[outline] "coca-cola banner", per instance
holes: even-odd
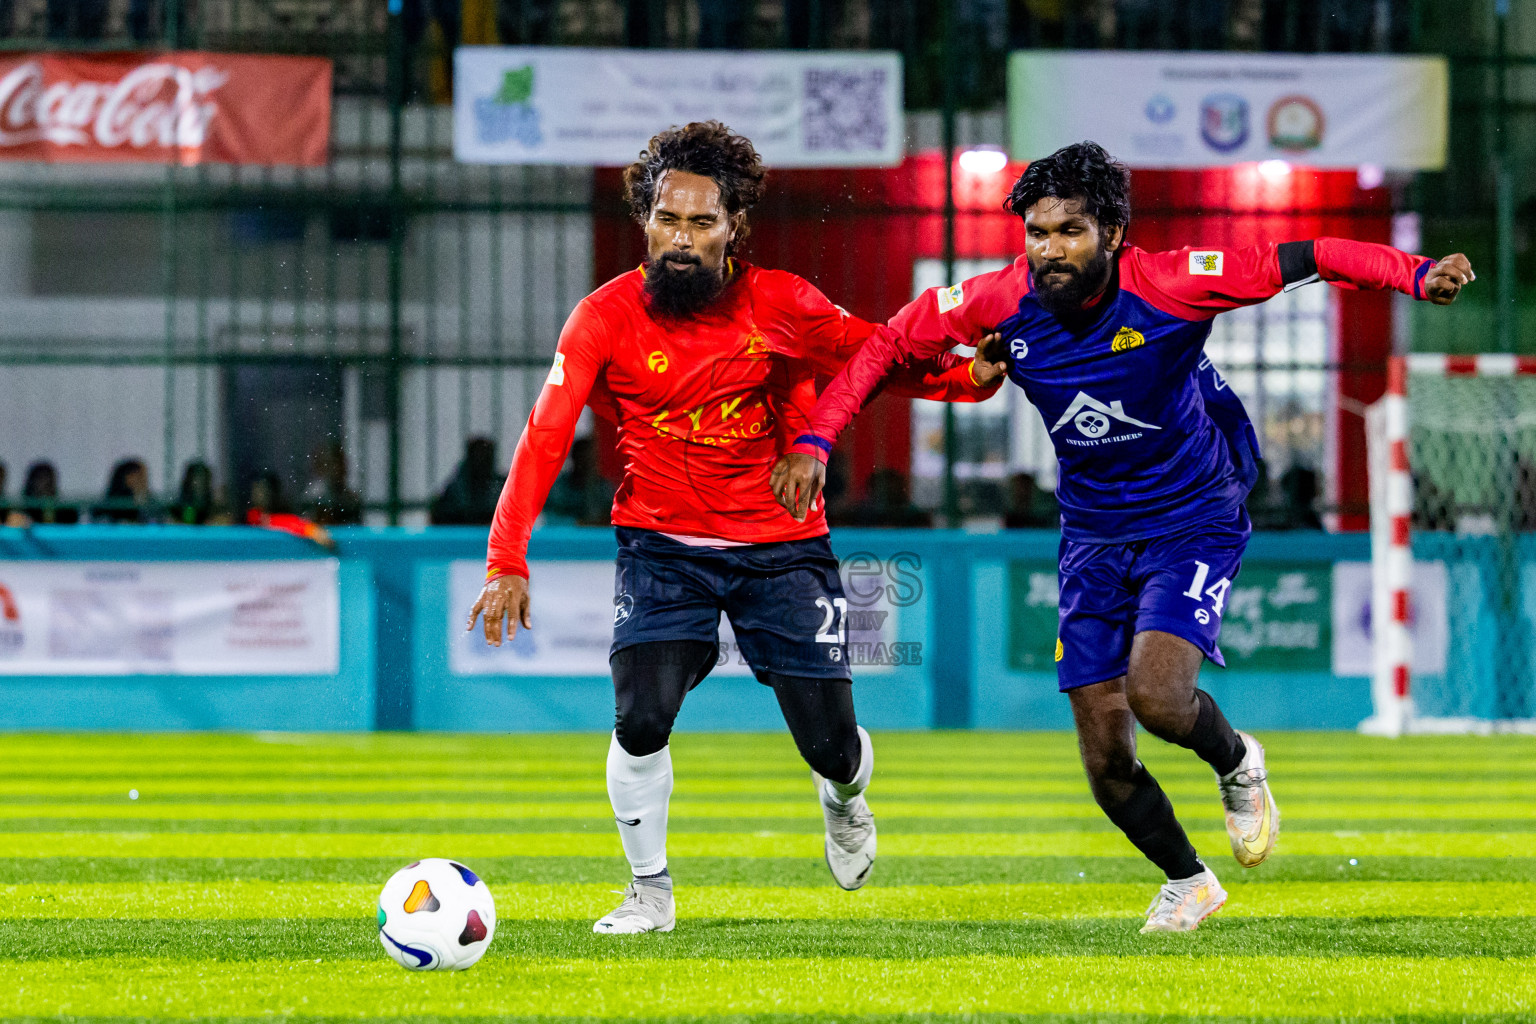
[[[58,162],[143,162],[192,164],[205,163],[318,166],[326,163],[330,128],[331,63],[327,59],[195,52],[164,53],[30,54],[0,57],[0,159]]]

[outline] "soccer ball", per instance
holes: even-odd
[[[385,885],[380,896],[377,917],[381,945],[394,960],[409,970],[464,970],[480,960],[493,938],[496,924],[494,901],[485,883],[466,866],[440,857],[416,861],[396,873]]]

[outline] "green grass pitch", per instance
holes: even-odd
[[[1160,879],[1092,805],[1068,734],[879,734],[872,802],[881,833],[874,880],[857,894],[836,890],[820,859],[820,817],[806,771],[785,734],[677,736],[670,852],[680,919],[672,935],[593,936],[590,922],[612,907],[627,875],[603,789],[607,736],[5,736],[0,753],[0,1020],[397,1020],[979,1021],[1536,1021],[1536,737],[1371,739],[1339,734],[1265,735],[1284,831],[1272,861],[1246,873],[1229,856],[1212,775],[1187,752],[1145,739],[1143,756],[1172,797],[1197,846],[1230,890],[1229,905],[1193,935],[1141,936],[1136,929]],[[464,859],[487,880],[498,902],[498,936],[483,962],[465,974],[407,974],[383,955],[373,923],[376,893],[393,870],[422,855]]]

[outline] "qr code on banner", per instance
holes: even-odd
[[[806,151],[883,151],[891,130],[888,107],[888,71],[882,67],[859,71],[835,68],[807,68],[804,74],[804,143]]]

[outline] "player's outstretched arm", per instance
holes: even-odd
[[[1461,288],[1475,278],[1465,255],[1455,254],[1438,261],[1404,252],[1388,245],[1331,237],[1218,250],[1182,250],[1140,255],[1122,268],[1122,279],[1130,289],[1166,311],[1190,319],[1204,319],[1232,308],[1262,302],[1285,289],[1321,280],[1343,289],[1399,292],[1414,298],[1443,305],[1454,301]]]

